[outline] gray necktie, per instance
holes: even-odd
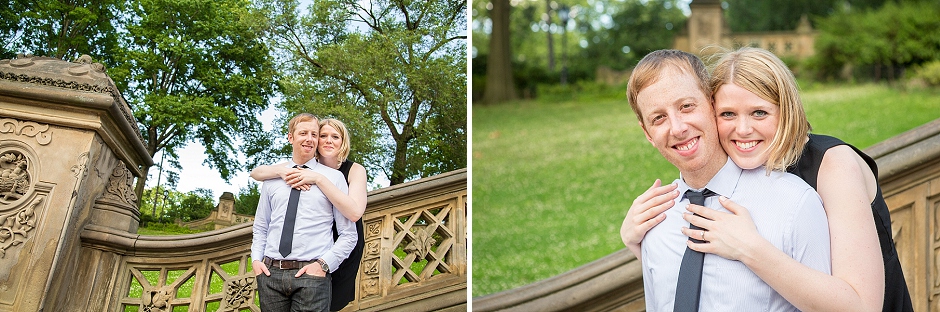
[[[678,281],[675,298],[674,307],[674,312],[693,312],[698,311],[701,288],[703,261],[704,263],[704,254],[693,250],[687,247],[680,266]],[[701,192],[689,190],[685,193],[685,197],[693,204],[704,206],[704,199],[718,194],[706,189],[705,189]],[[690,229],[697,230],[703,230],[700,227],[690,224]],[[700,243],[703,241],[689,237],[693,242]]]
[[[293,236],[298,204],[299,200],[300,190],[292,188],[289,199],[279,246],[279,253],[286,258],[291,253]],[[294,168],[309,168],[305,165],[295,165]]]

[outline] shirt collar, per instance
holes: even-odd
[[[312,158],[312,159],[302,165],[307,165],[308,169],[312,169],[319,164],[316,158]],[[299,164],[294,163],[292,159],[289,159],[286,165],[285,166],[289,168],[292,168]]]
[[[721,196],[731,197],[736,189],[737,183],[743,170],[739,167],[728,157],[725,164],[709,181],[705,187]],[[677,189],[682,199],[686,191],[693,188],[686,184],[680,173],[680,177]],[[702,191],[702,189],[692,189],[697,191]]]

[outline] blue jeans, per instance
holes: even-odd
[[[282,270],[275,267],[268,267],[271,275],[267,276],[263,273],[256,276],[261,312],[272,312],[329,311],[331,292],[330,274],[323,277],[313,276],[305,273],[298,277],[294,277],[299,269]]]

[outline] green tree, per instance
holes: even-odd
[[[885,78],[892,80],[903,74],[906,68],[940,58],[940,19],[935,18],[940,15],[940,4],[925,2],[906,2],[901,4],[887,3],[877,10],[866,10],[840,13],[819,21],[820,34],[816,43],[817,53],[812,61],[823,76],[832,76],[846,64],[869,71],[873,79],[878,80]]]
[[[184,222],[188,222],[206,218],[210,215],[212,210],[215,209],[214,198],[212,190],[199,188],[193,191],[183,194],[178,206],[175,206],[174,209],[167,211],[167,215],[174,219],[179,219]]]
[[[20,37],[24,28],[21,24],[24,22],[20,12],[25,11],[25,1],[19,0],[10,0],[0,4],[0,59],[8,59],[14,57],[19,50],[19,45]]]
[[[725,0],[726,9],[725,14],[727,22],[732,31],[737,32],[778,31],[791,31],[795,29],[802,15],[806,15],[811,18],[826,17],[847,10],[860,10],[877,8],[887,1],[881,0],[801,0],[779,1],[751,0]]]
[[[241,168],[240,158],[233,145],[235,139],[242,139],[246,146],[240,149],[250,157],[256,151],[270,148],[256,115],[267,107],[268,100],[274,91],[275,72],[268,48],[260,37],[263,19],[248,0],[132,0],[132,23],[126,25],[128,34],[121,50],[113,53],[119,56],[117,67],[109,71],[131,105],[150,156],[163,151],[173,167],[179,167],[176,150],[189,142],[197,141],[204,146],[209,165],[219,170],[223,179],[230,179],[234,170]],[[142,177],[137,180],[137,193],[141,193],[148,178]]]
[[[236,196],[236,199],[234,204],[235,212],[242,214],[254,215],[256,211],[258,203],[260,199],[260,188],[258,183],[250,182],[244,187],[240,188],[239,192]]]
[[[3,44],[0,48],[0,57],[9,58],[18,53],[30,53],[34,55],[60,58],[66,60],[75,60],[82,54],[89,54],[97,61],[109,65],[114,64],[111,53],[117,46],[121,34],[116,26],[123,22],[121,13],[127,8],[125,0],[70,1],[66,0],[41,0],[35,1],[11,0],[0,6],[0,40]]]
[[[271,13],[269,38],[280,50],[285,60],[283,69],[288,77],[281,81],[284,108],[288,113],[309,112],[326,117],[335,117],[347,123],[352,133],[354,159],[373,171],[383,171],[393,185],[412,179],[466,167],[466,17],[467,0],[432,1],[376,0],[367,3],[353,0],[325,0],[309,6],[307,14],[301,14],[296,0],[276,0],[265,3]]]
[[[174,189],[175,185],[164,185],[144,189],[143,195],[139,201],[139,206],[141,214],[141,225],[144,226],[152,222],[163,223],[172,223],[174,221],[169,212],[179,209],[184,193],[179,192]]]
[[[644,56],[650,52],[657,50],[671,47],[674,35],[684,28],[686,18],[683,14],[676,0],[656,0],[642,1],[634,0],[622,2],[618,4],[610,3],[605,12],[588,11],[581,23],[588,29],[585,33],[586,47],[582,52],[582,59],[592,60],[596,64],[600,64],[619,70],[631,68]],[[611,24],[590,23],[597,18],[591,16],[605,14],[611,17]]]

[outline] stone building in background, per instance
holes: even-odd
[[[253,223],[254,215],[249,215],[236,213],[234,208],[235,196],[230,192],[224,192],[219,199],[219,203],[207,218],[188,222],[183,222],[177,219],[179,225],[187,228],[194,229],[215,230],[243,223]]]
[[[699,55],[708,55],[719,51],[719,47],[732,49],[744,46],[763,48],[785,59],[787,58],[804,59],[814,54],[814,43],[817,33],[812,27],[806,14],[802,17],[796,29],[791,31],[739,32],[733,33],[726,23],[720,0],[695,0],[690,3],[690,15],[686,24],[686,28],[674,37],[673,48]]]

